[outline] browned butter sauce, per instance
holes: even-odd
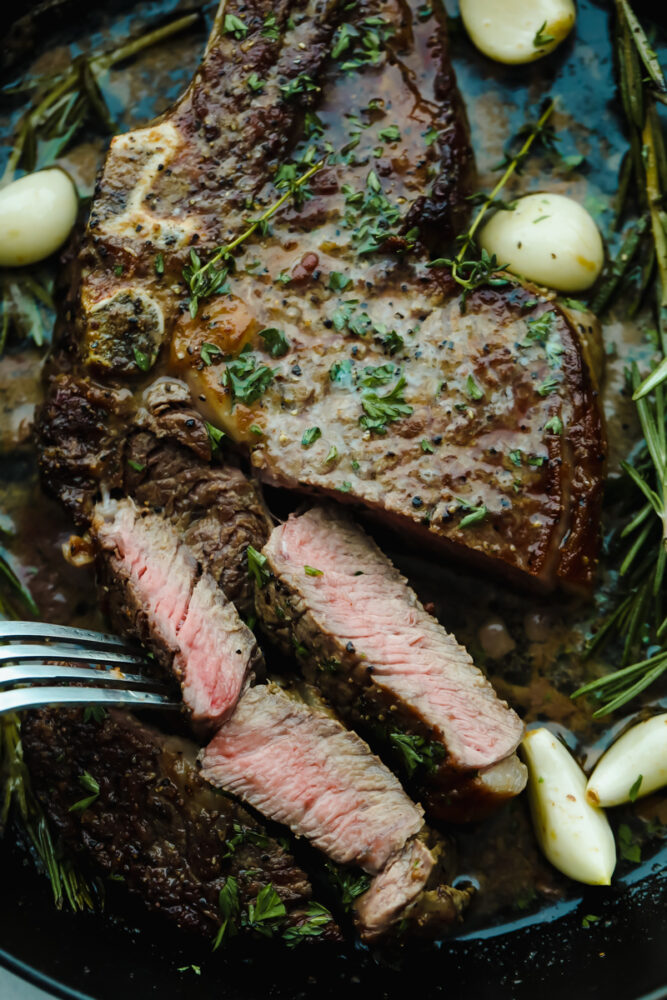
[[[476,662],[485,669],[501,694],[517,709],[528,724],[544,723],[560,733],[588,766],[593,764],[615,731],[643,707],[639,701],[611,720],[592,721],[589,706],[569,699],[571,692],[605,665],[581,657],[586,635],[605,607],[615,577],[610,567],[602,564],[595,602],[586,604],[560,595],[531,599],[462,571],[406,552],[398,546],[391,553],[437,616],[468,648]],[[15,568],[34,596],[43,620],[99,627],[104,623],[93,595],[91,568],[73,569],[61,554],[72,528],[58,507],[40,493],[29,431],[33,411],[40,398],[40,353],[27,345],[12,348],[0,362],[0,521]],[[512,802],[493,818],[472,828],[449,831],[456,846],[455,875],[480,887],[469,916],[470,927],[518,916],[578,891],[541,857],[533,837],[524,799]],[[471,54],[455,31],[453,44],[462,50],[458,69],[472,124],[481,188],[488,189],[498,177],[489,168],[500,160],[506,139],[532,112],[562,66],[556,57],[540,67],[504,76]],[[560,57],[575,74],[594,67],[602,93],[596,98],[600,120],[593,126],[575,100],[565,102],[555,119],[557,129],[590,159],[584,172],[555,170],[546,156],[514,183],[513,193],[539,187],[574,196],[590,206],[606,196],[598,181],[617,165],[622,138],[617,126],[603,120],[611,86],[609,66],[600,70],[584,41],[578,54]],[[203,39],[195,34],[148,53],[112,74],[104,86],[115,109],[125,108],[122,128],[135,126],[165,107],[177,81],[184,82],[196,63]],[[611,477],[638,437],[633,405],[625,390],[624,369],[631,358],[646,364],[652,353],[646,331],[652,321],[648,314],[628,321],[620,307],[603,322],[606,363],[603,398],[609,433]],[[632,811],[617,810],[614,819],[629,824],[648,858],[658,845],[667,820],[665,797],[653,794]],[[90,192],[103,150],[103,143],[91,134],[62,160],[84,191]],[[220,323],[236,341],[244,334],[240,307],[220,299]],[[34,72],[51,72],[67,64],[70,50],[64,45],[41,54],[30,69]],[[101,17],[101,32],[95,35],[95,46],[117,36],[119,29],[112,19]],[[645,707],[650,710],[666,692],[653,688]],[[303,257],[302,266],[307,274],[318,263]],[[605,533],[613,527],[613,516],[606,515]],[[7,132],[11,122],[0,117],[0,128]],[[627,871],[628,863],[621,858],[619,872]],[[89,40],[84,36],[76,41],[85,49]],[[187,343],[187,319],[181,341]],[[613,664],[613,650],[605,658]]]

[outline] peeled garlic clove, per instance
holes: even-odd
[[[480,237],[481,246],[511,272],[542,285],[565,292],[580,292],[592,286],[600,274],[604,261],[604,248],[600,233],[591,215],[577,202],[563,195],[545,193],[527,195],[515,201],[513,210],[502,209],[496,212],[482,230]]]
[[[596,766],[588,782],[586,793],[588,801],[595,805],[605,806],[615,806],[649,794],[667,784],[667,714],[661,714],[638,724],[627,731],[607,750]]]
[[[483,53],[492,59],[507,64],[527,63],[540,58],[550,52],[567,37],[575,22],[576,14],[574,0],[488,0],[460,0],[460,11],[464,25],[474,45]]]
[[[68,237],[76,219],[78,208],[77,193],[73,183],[63,170],[52,168],[24,176],[0,190],[0,267],[18,267],[34,263],[47,257],[60,247]]]
[[[522,745],[529,773],[528,792],[535,833],[542,850],[549,861],[559,870],[574,880],[593,885],[609,885],[616,862],[616,848],[613,834],[603,811],[589,803],[586,798],[586,776],[565,747],[546,727],[528,731]]]

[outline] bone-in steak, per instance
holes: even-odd
[[[431,246],[459,229],[471,162],[462,112],[448,56],[444,11],[437,7],[426,17],[413,4],[372,0],[353,6],[317,3],[269,5],[265,0],[222,7],[201,68],[179,105],[153,125],[112,140],[80,256],[81,282],[68,342],[78,355],[67,362],[105,382],[129,377],[139,387],[169,366],[188,382],[204,415],[250,452],[252,463],[264,480],[363,504],[396,526],[515,577],[588,586],[594,574],[605,445],[594,389],[575,330],[559,306],[535,291],[484,288],[471,295],[463,312],[445,268],[426,268]],[[215,295],[196,297],[196,279],[184,280],[183,268],[205,262],[215,248],[238,236],[262,211],[273,205],[322,154],[327,164],[241,247],[234,272],[218,279]],[[243,24],[234,37],[224,29],[230,14]],[[58,489],[67,494],[66,468],[59,468]],[[53,422],[55,383],[44,415]]]
[[[211,788],[199,775],[196,765],[197,747],[188,740],[164,734],[124,712],[112,711],[104,718],[85,721],[83,712],[59,710],[27,714],[22,729],[22,741],[35,788],[53,827],[72,850],[83,854],[98,870],[120,880],[148,906],[177,923],[179,927],[214,938],[222,920],[218,897],[230,876],[236,880],[242,911],[264,887],[272,884],[286,908],[286,924],[297,925],[307,920],[307,909],[312,893],[308,878],[291,857],[242,806]],[[84,809],[71,807],[88,795],[78,780],[87,772],[99,786],[99,796]],[[323,928],[325,938],[336,940],[340,934],[332,921]]]

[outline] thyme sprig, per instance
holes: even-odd
[[[665,102],[667,87],[660,65],[627,0],[616,0],[616,48],[621,98],[630,133],[630,148],[623,186],[626,195],[632,189],[638,193],[639,220],[630,231],[630,253],[636,253],[636,240],[650,225],[651,259],[655,261],[655,307],[658,330],[656,344],[663,358],[642,382],[637,364],[631,365],[630,383],[644,440],[630,461],[622,462],[622,469],[636,490],[634,497],[642,501],[629,511],[619,539],[621,548],[619,579],[624,586],[613,610],[590,642],[587,654],[601,648],[614,634],[623,638],[621,668],[580,687],[571,697],[590,695],[601,702],[594,716],[606,715],[628,703],[667,671],[667,624],[663,603],[667,546],[667,428],[664,387],[667,376],[667,201],[667,157],[655,101]]]
[[[517,153],[506,155],[499,169],[503,169],[502,175],[490,193],[480,196],[475,194],[472,199],[480,205],[468,230],[458,238],[459,250],[454,258],[439,258],[431,262],[429,266],[446,266],[450,268],[451,276],[462,289],[461,307],[464,312],[467,298],[476,288],[486,284],[499,285],[506,284],[509,279],[503,269],[507,266],[498,262],[495,255],[490,255],[478,246],[476,235],[489,210],[500,205],[499,196],[512,176],[520,172],[536,140],[554,142],[549,131],[548,122],[556,104],[550,99],[544,107],[536,123],[525,126],[521,134],[524,139]]]
[[[310,166],[301,176],[293,178],[277,201],[271,205],[257,218],[250,222],[245,230],[226,245],[218,248],[210,259],[204,265],[195,251],[191,251],[190,264],[183,270],[183,276],[190,293],[189,308],[192,319],[196,317],[200,301],[222,291],[228,276],[233,270],[235,261],[235,251],[258,230],[265,232],[269,221],[282,207],[291,198],[309,181],[312,176],[324,166],[326,160],[322,159]]]
[[[1,183],[7,184],[21,165],[29,171],[53,161],[72,141],[83,125],[90,121],[101,124],[105,132],[113,132],[115,127],[98,81],[101,75],[118,63],[134,57],[140,52],[189,28],[199,20],[198,13],[190,13],[105,52],[78,56],[72,62],[71,69],[55,75],[33,77],[13,87],[5,88],[4,93],[37,92],[36,100],[21,120]]]

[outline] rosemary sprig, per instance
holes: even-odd
[[[53,161],[63,152],[86,122],[95,121],[101,124],[105,132],[114,132],[114,124],[99,85],[99,77],[114,65],[133,57],[145,49],[163,41],[190,27],[199,20],[199,14],[193,13],[179,18],[107,52],[75,57],[70,70],[60,74],[36,77],[12,88],[5,88],[5,93],[24,91],[36,91],[39,96],[21,120],[1,183],[9,184],[20,165],[29,171]],[[44,146],[40,154],[40,142]]]
[[[246,229],[229,243],[217,249],[211,258],[204,265],[195,251],[191,251],[190,262],[183,270],[183,277],[190,291],[189,308],[192,319],[196,317],[200,301],[225,290],[225,284],[228,276],[234,268],[234,251],[257,231],[265,232],[269,221],[289,199],[297,194],[314,174],[323,167],[326,160],[322,159],[308,168],[301,176],[292,178],[282,195],[257,218],[250,222]]]
[[[636,363],[631,368],[630,379],[644,440],[631,461],[622,462],[622,468],[642,502],[631,511],[619,539],[622,547],[618,578],[624,586],[617,604],[590,643],[588,653],[602,647],[614,634],[623,638],[622,668],[579,687],[572,697],[591,695],[601,702],[594,716],[606,715],[629,702],[667,671],[667,621],[664,617],[663,600],[667,551],[667,428],[665,408],[664,383],[667,378],[667,246],[665,200],[667,196],[667,158],[655,101],[665,102],[667,88],[660,65],[627,0],[616,0],[616,46],[621,99],[630,131],[630,153],[624,164],[624,191],[637,190],[640,217],[623,246],[630,259],[636,253],[644,231],[648,234],[650,221],[650,267],[655,260],[655,304],[661,361],[642,383]],[[598,308],[604,307],[617,286],[612,282],[611,286],[602,285],[593,304]],[[641,284],[647,284],[650,278],[645,271]]]
[[[0,779],[1,783],[0,832],[4,832],[11,812],[27,835],[46,875],[50,882],[55,906],[60,909],[67,903],[74,912],[94,909],[95,892],[84,877],[74,866],[71,860],[63,856],[54,843],[47,820],[34,794],[29,773],[24,761],[20,735],[20,717],[13,712],[0,717]]]
[[[431,262],[429,266],[446,266],[450,268],[452,277],[462,289],[461,306],[463,312],[468,295],[483,284],[502,285],[509,280],[504,271],[505,265],[498,262],[495,256],[479,249],[476,240],[476,235],[489,210],[501,204],[499,196],[512,176],[521,170],[536,140],[550,140],[547,123],[555,107],[554,100],[549,100],[544,107],[537,122],[524,127],[521,134],[526,136],[519,150],[516,154],[507,154],[499,168],[503,168],[503,173],[491,192],[487,195],[473,195],[474,200],[481,203],[467,232],[458,238],[459,250],[454,258],[440,258]]]

